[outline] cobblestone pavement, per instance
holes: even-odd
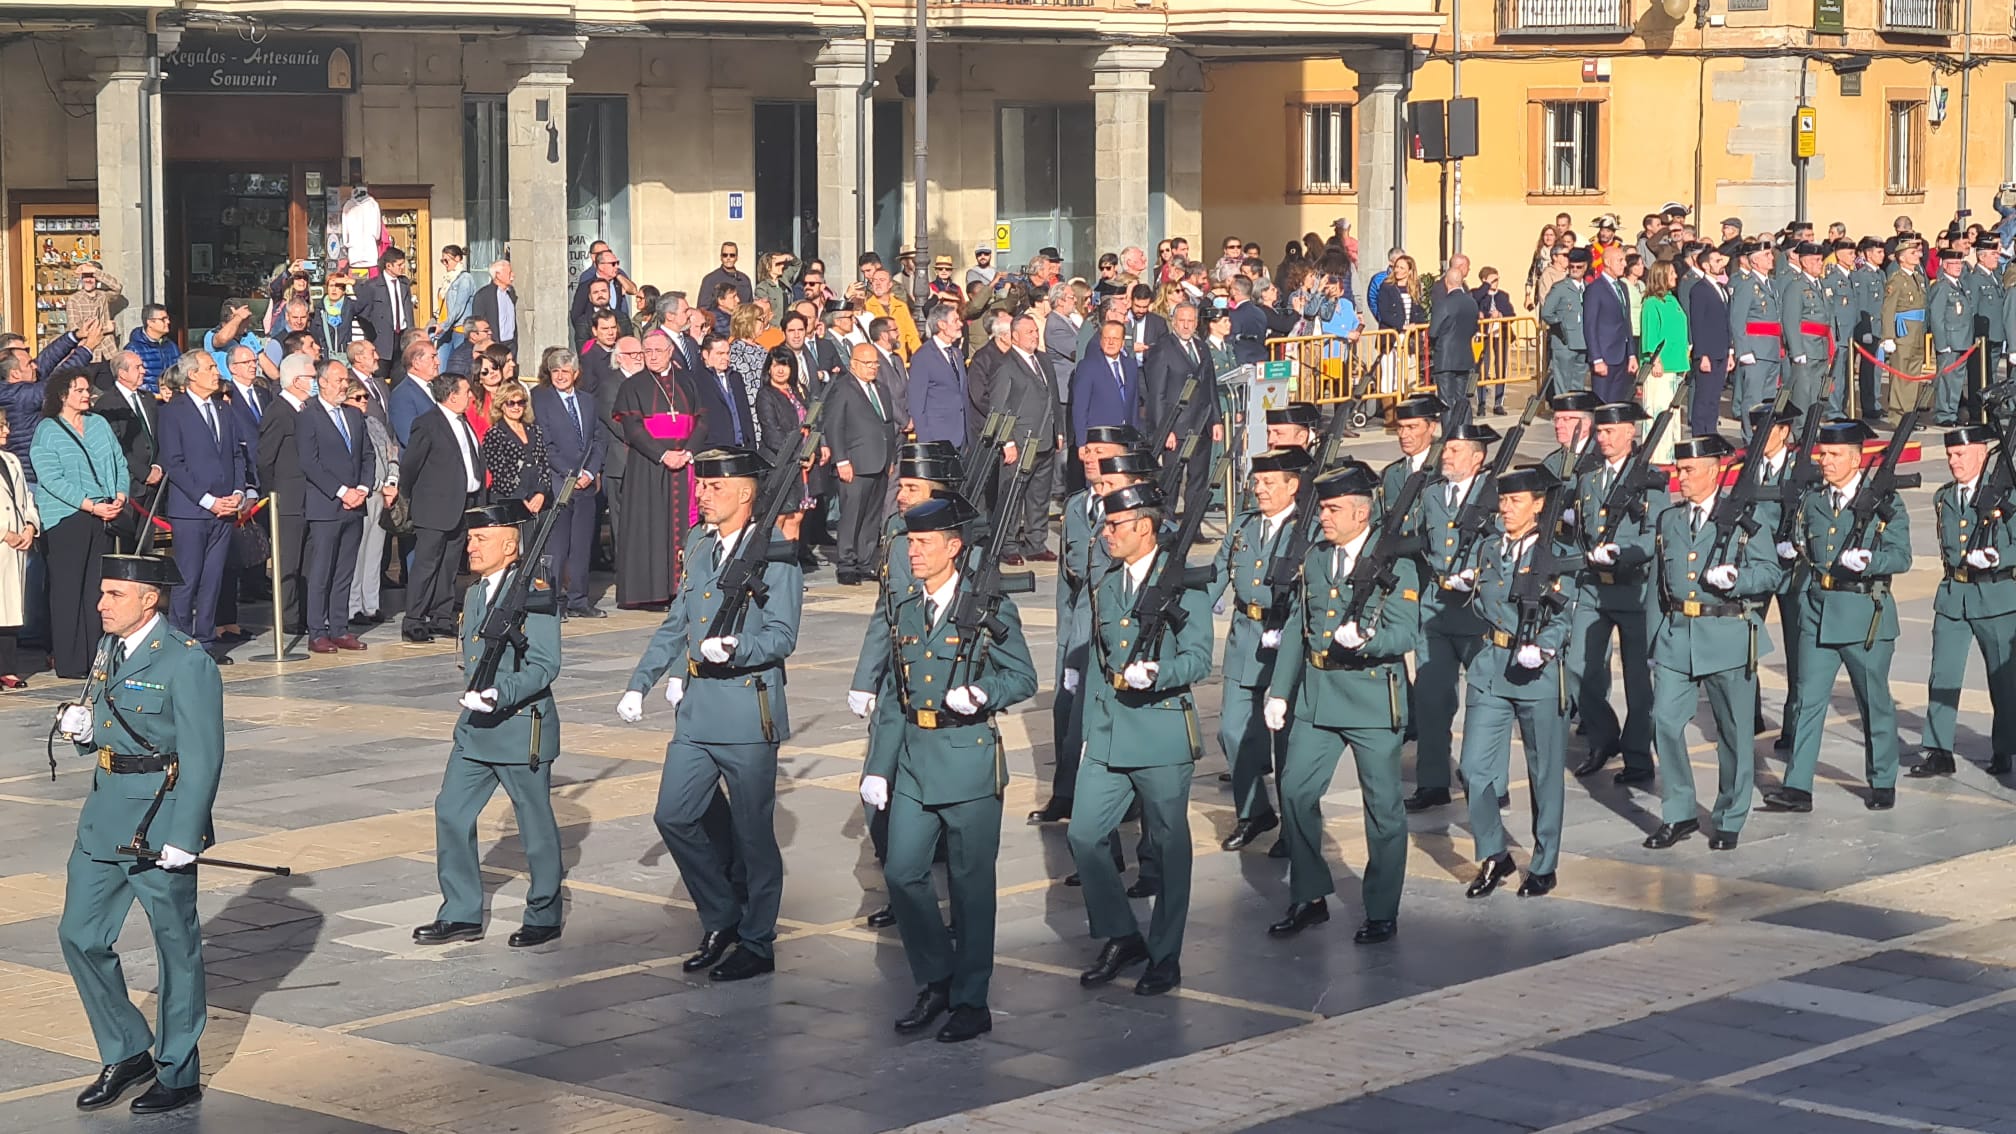
[[[289,880],[207,871],[201,881],[211,1010],[203,1061],[211,1081],[201,1106],[160,1120],[75,1112],[71,1101],[98,1061],[55,941],[64,862],[88,768],[67,759],[55,783],[38,766],[53,704],[70,690],[46,676],[0,710],[0,1131],[367,1132],[877,1131],[900,1128],[993,1131],[1747,1131],[2016,1130],[2016,888],[2010,885],[2016,786],[1985,775],[1987,705],[1977,662],[1961,711],[1961,774],[1943,782],[1902,781],[1895,812],[1864,811],[1852,699],[1839,687],[1813,815],[1754,814],[1736,854],[1710,854],[1700,837],[1662,853],[1638,846],[1657,820],[1657,795],[1571,781],[1559,891],[1544,900],[1463,899],[1472,866],[1460,807],[1415,816],[1400,938],[1380,948],[1350,944],[1363,851],[1359,799],[1347,761],[1324,808],[1342,890],[1331,923],[1282,942],[1262,932],[1286,904],[1285,862],[1216,848],[1233,818],[1214,745],[1192,787],[1197,884],[1179,992],[1144,1000],[1124,982],[1087,994],[1074,976],[1093,954],[1061,827],[1026,828],[1019,817],[1049,795],[1049,689],[1004,722],[1015,776],[1007,797],[992,1035],[962,1046],[899,1038],[888,1026],[914,995],[895,933],[864,926],[883,898],[855,790],[866,733],[843,705],[872,595],[815,575],[791,675],[797,737],[784,748],[777,819],[788,870],[775,976],[723,987],[679,971],[699,929],[649,817],[671,713],[654,695],[642,726],[618,724],[612,705],[655,620],[637,612],[568,625],[560,697],[565,731],[554,791],[568,871],[566,936],[533,951],[505,948],[524,889],[520,848],[500,793],[481,831],[493,895],[488,939],[439,950],[415,948],[408,931],[434,914],[432,801],[461,682],[447,647],[403,648],[382,628],[368,652],[274,667],[246,661],[225,671],[231,748],[217,810],[221,855],[295,865]],[[1908,754],[1924,708],[1933,572],[1899,580],[1905,618],[1894,683]],[[1022,613],[1041,672],[1049,674],[1054,630],[1047,581]],[[155,982],[144,922],[136,910],[125,937],[128,980],[144,1002]],[[1782,669],[1764,672],[1770,717],[1783,699]],[[1713,748],[1697,733],[1696,760],[1712,785]],[[1945,479],[1935,443],[1924,466],[1929,482]]]

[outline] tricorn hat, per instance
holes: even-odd
[[[102,579],[134,582],[160,587],[172,587],[183,584],[183,578],[172,558],[155,555],[125,554],[106,554],[101,557]]]
[[[1154,455],[1143,449],[1130,449],[1124,453],[1099,459],[1097,470],[1100,475],[1117,475],[1152,476],[1160,469]]]
[[[1496,489],[1500,495],[1520,492],[1542,494],[1552,490],[1562,482],[1542,466],[1529,465],[1513,469],[1499,476],[1496,482]]]
[[[1086,444],[1116,444],[1128,448],[1138,447],[1143,443],[1140,432],[1130,424],[1090,426],[1086,431]]]
[[[705,451],[697,455],[693,463],[696,477],[706,479],[758,477],[773,467],[753,450],[734,448],[719,448]]]
[[[1379,485],[1378,479],[1367,466],[1357,463],[1353,463],[1326,473],[1318,478],[1315,483],[1316,493],[1319,499],[1331,499],[1344,496],[1358,496],[1369,497],[1375,494]]]
[[[1122,513],[1146,509],[1161,509],[1165,507],[1165,500],[1159,488],[1154,483],[1142,483],[1126,486],[1106,495],[1102,499],[1104,510],[1109,516]]]
[[[1710,433],[1674,442],[1673,455],[1675,459],[1713,458],[1718,459],[1724,458],[1734,453],[1734,447],[1724,438],[1719,435]]]
[[[1284,407],[1267,410],[1265,423],[1270,426],[1275,425],[1298,425],[1313,429],[1320,425],[1322,419],[1321,410],[1313,403],[1302,401],[1291,401]]]
[[[1251,461],[1251,473],[1274,472],[1300,475],[1314,462],[1306,450],[1299,448],[1275,448],[1254,456]]]
[[[1948,430],[1943,434],[1943,444],[1948,447],[1969,444],[1989,444],[1998,440],[1998,435],[1994,429],[1988,426],[1979,424],[1964,424]]]
[[[1594,412],[1601,404],[1593,393],[1585,390],[1571,390],[1555,394],[1548,400],[1549,407],[1555,412]]]
[[[466,526],[471,529],[502,527],[515,527],[531,519],[532,513],[524,502],[517,500],[507,500],[471,508],[465,511],[463,518]]]
[[[1824,422],[1819,426],[1816,444],[1827,445],[1860,445],[1877,437],[1876,433],[1861,421],[1852,419],[1838,419]]]
[[[1648,420],[1650,416],[1638,402],[1616,402],[1599,405],[1593,412],[1593,420],[1595,424],[1628,424]]]
[[[1473,422],[1466,422],[1452,428],[1446,436],[1444,440],[1462,440],[1485,444],[1494,443],[1502,439],[1501,435],[1488,424]]]
[[[915,456],[898,459],[896,474],[899,479],[919,479],[940,484],[955,484],[963,478],[962,469],[958,460],[937,456]]]
[[[1395,405],[1393,413],[1396,420],[1438,419],[1449,409],[1444,403],[1432,395],[1418,395],[1404,399]]]
[[[967,524],[978,518],[978,512],[973,506],[954,493],[929,499],[912,507],[902,514],[906,533],[944,531],[960,531]]]

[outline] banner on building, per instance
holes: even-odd
[[[187,35],[176,51],[161,58],[162,84],[164,91],[220,93],[349,93],[356,89],[355,64],[359,54],[355,39],[265,37],[256,42],[233,36]]]

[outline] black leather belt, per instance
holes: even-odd
[[[101,747],[98,752],[98,764],[100,769],[115,774],[148,774],[166,771],[176,766],[176,757],[171,754],[143,755],[129,755],[114,753],[110,748]]]
[[[1855,594],[1870,594],[1879,583],[1888,580],[1857,579],[1841,578],[1828,573],[1820,573],[1815,578],[1817,584],[1822,590]]]
[[[1376,670],[1389,663],[1384,659],[1367,659],[1353,656],[1337,651],[1325,649],[1312,651],[1307,655],[1308,663],[1312,668],[1327,671],[1345,671],[1349,670],[1364,671]]]
[[[1661,610],[1667,614],[1676,614],[1687,618],[1706,617],[1746,617],[1751,609],[1745,604],[1738,602],[1723,602],[1688,600],[1676,600],[1662,597]]]
[[[689,658],[687,671],[689,676],[713,679],[732,679],[761,674],[777,668],[771,665],[744,667],[712,663]]]
[[[920,729],[932,730],[979,724],[985,720],[985,715],[969,715],[959,714],[943,709],[917,709],[905,711],[905,719]]]
[[[2016,568],[2004,567],[1986,570],[1963,566],[1957,567],[1949,566],[1944,569],[1945,580],[1963,583],[1986,584],[2006,581],[2016,576]]]
[[[1636,573],[1622,572],[1612,569],[1601,569],[1593,568],[1584,568],[1582,574],[1597,584],[1606,585],[1616,585],[1621,582],[1627,584],[1639,581],[1639,577]]]

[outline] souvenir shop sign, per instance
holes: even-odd
[[[189,36],[184,38],[178,50],[162,58],[163,86],[168,91],[218,93],[347,93],[355,90],[356,40],[267,36],[256,43],[234,36]]]

